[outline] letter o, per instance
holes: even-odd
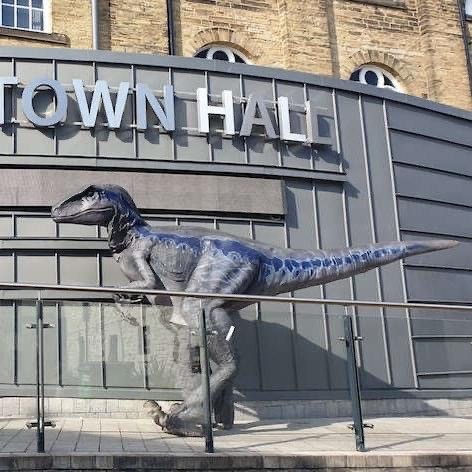
[[[31,81],[25,88],[22,95],[22,105],[25,115],[29,121],[39,127],[45,127],[55,125],[64,120],[67,114],[67,104],[68,102],[66,92],[63,86],[56,80],[45,78],[39,78]],[[54,113],[48,116],[40,116],[35,111],[33,105],[34,92],[41,86],[45,86],[53,90],[56,97],[56,109]]]

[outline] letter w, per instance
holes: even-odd
[[[116,129],[120,127],[129,89],[129,82],[121,82],[119,86],[115,108],[113,106],[107,82],[103,80],[96,81],[95,87],[89,109],[84,89],[83,81],[78,79],[73,79],[73,86],[78,102],[83,124],[86,128],[91,128],[95,126],[98,112],[102,103],[104,107],[109,129]]]

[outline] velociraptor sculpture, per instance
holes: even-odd
[[[329,282],[355,275],[408,256],[453,247],[457,242],[446,240],[384,243],[357,248],[323,251],[314,251],[280,248],[214,230],[185,227],[161,227],[153,230],[143,219],[129,194],[121,187],[114,185],[91,185],[52,207],[52,218],[57,222],[108,226],[108,242],[115,259],[131,283],[125,287],[145,290],[160,288],[181,291],[232,294],[275,295]],[[232,324],[230,313],[253,303],[218,299],[199,300],[191,297],[171,297],[173,307],[172,322],[186,325],[191,329],[197,329],[199,311],[202,303],[206,313],[208,326],[212,333],[208,338],[209,357],[217,366],[210,378],[211,401],[219,403],[216,420],[230,429],[234,419],[232,392],[238,365],[233,339],[226,339]],[[175,405],[167,414],[154,402],[154,420],[164,431],[179,435],[201,435],[202,405],[202,389],[197,387],[180,405]],[[156,304],[158,299],[148,296],[149,302]]]

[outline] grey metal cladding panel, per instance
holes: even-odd
[[[446,174],[445,172],[402,165],[400,164],[395,164],[395,174],[397,194],[404,196],[415,197],[445,202],[454,204],[472,206],[472,177]]]
[[[96,255],[78,254],[62,254],[58,256],[59,283],[65,285],[98,285],[98,276],[97,259]]]
[[[16,262],[17,282],[33,283],[45,283],[56,284],[57,282],[56,269],[56,260],[54,254],[45,254],[39,250],[34,253],[21,253],[16,256]]]
[[[61,331],[61,372],[63,385],[92,386],[103,386],[102,365],[102,332],[99,305],[91,303],[89,304],[69,303],[63,302],[60,307]]]
[[[472,125],[470,121],[455,117],[397,103],[391,101],[387,101],[387,110],[389,127],[395,129],[430,137],[441,139],[455,143],[472,146]]]
[[[392,130],[390,130],[390,138],[393,161],[419,165],[449,172],[453,172],[465,175],[472,176],[472,166],[471,151],[470,147],[441,141],[437,139],[414,135]]]
[[[97,80],[106,80],[110,87],[118,87],[121,82],[129,82],[130,86],[134,86],[133,69],[129,66],[121,66],[117,64],[109,65],[111,64],[106,64],[96,63],[96,74]]]
[[[5,216],[0,216],[0,237],[9,237],[13,236],[13,221],[11,216],[7,215]]]
[[[118,130],[112,130],[102,127],[95,129],[95,134],[98,144],[98,154],[102,157],[110,157],[135,158],[135,133],[131,126],[134,121],[133,114],[133,105],[134,97],[128,95],[121,123],[122,128]],[[97,123],[105,123],[107,120],[102,106],[97,118]],[[112,101],[116,102],[116,93],[111,93]]]
[[[235,75],[223,74],[209,72],[207,77],[208,85],[208,93],[212,95],[216,95],[220,96],[223,90],[231,90],[233,94],[233,98],[240,97],[242,96],[241,89],[241,79],[239,74]]]
[[[303,390],[314,389],[325,389],[329,388],[327,366],[327,335],[323,315],[322,307],[316,305],[294,304],[294,313],[296,322],[294,336],[297,382],[299,388]],[[317,229],[315,223],[313,182],[308,181],[286,181],[287,216],[286,221],[289,246],[295,248],[316,249],[318,245],[317,240]],[[294,296],[321,298],[321,288],[318,286],[294,292]]]
[[[187,94],[190,94],[194,97],[196,97],[196,92],[197,88],[206,88],[207,84],[205,73],[203,72],[191,70],[172,70],[172,82],[174,89],[176,93],[183,92]]]
[[[427,233],[434,233],[446,235],[452,237],[458,236],[469,237],[472,233],[472,221],[470,217],[470,209],[465,207],[458,207],[446,204],[400,198],[397,199],[399,212],[400,228],[405,231],[417,231]]]
[[[295,388],[294,362],[292,338],[292,324],[290,307],[285,304],[269,303],[265,302],[260,304],[261,316],[259,326],[259,335],[261,359],[262,383],[263,390],[286,390]],[[259,223],[254,223],[254,238],[261,241],[278,246],[285,247],[285,240],[284,227],[280,225]]]
[[[418,374],[425,373],[451,371],[472,371],[472,356],[470,356],[471,345],[470,344],[470,338],[462,339],[458,338],[454,339],[451,338],[447,339],[415,339],[414,347],[416,358]]]
[[[154,68],[135,66],[135,77],[136,83],[144,83],[148,85],[153,91],[162,90],[164,85],[167,85],[171,83],[170,73],[168,68]]]
[[[423,302],[435,302],[470,303],[472,300],[472,271],[454,270],[437,270],[425,268],[419,268],[407,267],[405,270],[409,300]]]
[[[111,255],[101,255],[100,258],[101,282],[101,285],[106,286],[120,286],[128,284],[129,282],[128,280],[121,271],[118,265]]]
[[[15,310],[13,304],[10,302],[5,302],[0,304],[0,314],[2,325],[2,341],[0,344],[0,356],[1,360],[0,365],[0,384],[13,384],[15,380],[15,357],[16,353],[15,346]]]
[[[70,238],[74,237],[89,238],[93,238],[97,236],[97,226],[91,226],[75,224],[70,224],[62,223],[58,225],[58,234],[60,238]]]
[[[449,375],[427,376],[423,377],[419,377],[418,382],[420,389],[444,389],[453,390],[468,389],[472,388],[472,374],[447,374]]]
[[[246,138],[248,153],[248,159],[250,164],[273,166],[279,166],[279,143],[275,142],[265,141],[263,135],[253,135]]]
[[[254,94],[259,96],[263,98],[269,102],[274,102],[274,98],[273,81],[270,79],[253,78],[251,77],[243,76],[242,79],[242,88],[244,96],[249,96],[250,94]]]
[[[149,128],[143,132],[137,132],[137,150],[138,158],[144,159],[171,160],[173,159],[173,147],[174,145],[172,137],[166,133],[154,128]],[[153,118],[149,119],[150,113],[148,110],[148,123],[154,123],[158,121]]]
[[[49,206],[56,203],[73,190],[77,190],[91,183],[113,183],[125,187],[133,196],[139,208],[146,209],[162,209],[236,212],[264,214],[284,214],[285,210],[282,183],[279,179],[266,179],[231,176],[151,173],[137,172],[133,173],[117,171],[112,174],[106,171],[61,170],[57,169],[4,169],[0,174],[0,199],[4,205],[33,206]],[[35,193],[18,192],[18,188],[37,188]]]
[[[467,312],[460,312],[446,309],[438,310],[414,309],[410,310],[411,316],[412,334],[415,336],[447,336],[453,335],[470,336],[472,341],[472,320],[471,313]]]
[[[346,246],[343,201],[343,191],[340,185],[318,182],[315,187],[317,220],[319,231],[320,247],[324,249]],[[347,383],[345,366],[346,350],[344,345],[337,340],[344,335],[344,326],[342,316],[344,312],[341,307],[332,307],[328,306],[326,310],[328,314],[327,321],[329,337],[328,368],[330,375],[330,389],[342,389],[347,388]],[[332,298],[351,299],[350,283],[348,279],[344,279],[324,285],[324,297]]]
[[[13,253],[1,251],[0,256],[0,281],[6,281],[15,282],[15,276],[14,257]]]
[[[34,329],[28,329],[26,325],[36,323],[36,309],[34,303],[29,304],[24,302],[17,306],[16,312],[17,314],[17,349],[16,353],[17,373],[17,382],[20,384],[36,384],[36,373],[35,350],[36,334]]]
[[[436,266],[438,267],[451,268],[472,269],[472,240],[469,239],[453,237],[459,242],[459,245],[453,248],[407,258],[405,261],[406,266],[413,265]],[[411,241],[422,239],[429,240],[443,239],[444,237],[422,233],[410,233],[402,230],[402,240]]]
[[[0,154],[12,154],[14,150],[13,143],[14,143],[13,139],[14,125],[6,124],[0,128]],[[12,88],[8,87],[4,87],[4,111],[5,123],[11,122],[13,110]],[[0,76],[4,76],[6,77],[14,75],[12,61],[10,60],[0,60]]]
[[[375,229],[376,240],[380,242],[399,239],[396,224],[395,201],[389,153],[387,143],[386,128],[382,101],[371,97],[363,97],[362,102],[365,136],[366,152],[372,207],[373,218]],[[391,367],[392,384],[396,387],[410,387],[414,386],[414,380],[411,362],[411,348],[407,315],[406,310],[385,309],[385,327],[386,341],[388,348],[388,357]],[[400,261],[380,268],[381,296],[384,301],[401,302],[405,299],[402,277],[402,271]]]
[[[210,161],[210,148],[206,136],[205,137],[190,135],[185,132],[177,131],[173,133],[175,145],[175,155],[177,160],[186,161],[203,161],[205,162]]]
[[[342,155],[349,167],[349,185],[345,187],[346,203],[346,215],[350,238],[350,246],[359,246],[373,241],[375,228],[373,227],[371,201],[368,191],[370,183],[367,179],[368,173],[368,164],[363,134],[361,110],[358,96],[343,94],[338,94],[337,98],[339,107],[338,117]],[[388,362],[386,355],[383,320],[378,309],[361,308],[360,312],[364,315],[357,318],[358,333],[366,339],[360,348],[363,372],[361,379],[364,388],[379,388],[388,381],[387,371],[386,367]],[[378,273],[374,270],[354,277],[353,282],[355,297],[362,300],[376,300],[380,299]],[[368,314],[373,316],[364,316]]]
[[[63,84],[67,86],[72,86],[72,80],[79,78],[84,81],[84,85],[93,85],[95,82],[95,69],[93,63],[89,62],[70,62],[56,61],[56,78]]]
[[[24,215],[15,217],[16,237],[56,237],[56,225],[50,217],[37,217]]]
[[[141,387],[145,386],[144,373],[142,329],[141,311],[139,306],[126,307],[127,314],[138,321],[138,326],[131,325],[130,323],[122,318],[114,306],[106,305],[103,308],[104,362],[106,387]]]
[[[208,139],[211,146],[212,157],[214,162],[239,163],[245,163],[246,159],[246,150],[244,138],[237,136],[230,138],[226,138],[217,133],[209,135]]]
[[[307,97],[316,104],[319,117],[319,131],[322,137],[332,136],[335,140],[337,133],[335,118],[335,113],[333,97],[333,91],[330,89],[312,86],[307,86]],[[320,146],[313,149],[314,166],[316,170],[327,171],[339,171],[341,156],[336,144],[333,146]]]

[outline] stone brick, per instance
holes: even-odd
[[[182,0],[173,2],[176,46],[178,55],[191,56],[199,49],[210,43],[229,45],[242,52],[252,63],[297,70],[347,79],[356,68],[367,63],[373,63],[384,67],[393,74],[407,93],[467,109],[472,109],[472,101],[467,68],[466,54],[458,8],[456,0],[422,0],[312,0],[308,3],[297,0]],[[99,0],[99,38],[101,48],[107,50],[159,54],[168,54],[166,0]],[[0,35],[0,45],[55,47],[65,45],[57,42],[58,37],[64,38],[64,43],[73,48],[92,48],[92,35],[90,2],[75,0],[52,0],[52,31],[54,36],[20,37]]]

